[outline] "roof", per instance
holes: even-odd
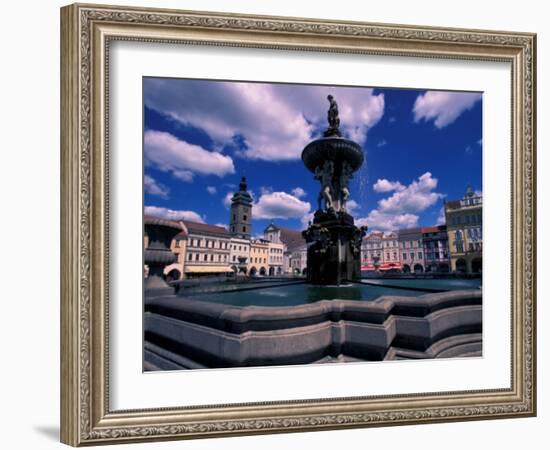
[[[457,209],[461,207],[461,203],[460,200],[450,200],[452,201],[447,201],[445,204],[445,208],[448,209]]]
[[[404,236],[410,236],[420,234],[422,233],[422,228],[418,227],[417,228],[403,229],[398,231],[398,235],[399,237]]]
[[[190,233],[208,233],[212,234],[225,235],[229,236],[229,232],[226,228],[219,226],[202,223],[194,222],[185,220],[182,221]]]
[[[384,235],[383,232],[373,232],[364,237],[364,240],[369,240],[374,238],[381,239],[385,236]]]
[[[432,233],[445,232],[446,230],[446,225],[440,225],[438,226],[424,227],[421,229],[422,233]]]
[[[279,227],[272,223],[271,223],[265,228],[264,232],[271,231],[271,230],[275,231],[280,230],[280,227]]]
[[[287,250],[291,251],[306,244],[306,242],[302,235],[300,231],[295,230],[287,228],[280,227],[280,238],[283,243],[287,246]]]

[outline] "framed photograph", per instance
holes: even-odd
[[[458,29],[73,4],[61,9],[62,312],[61,441],[74,446],[99,444],[530,416],[536,415],[535,282],[535,144],[536,35],[529,33]]]

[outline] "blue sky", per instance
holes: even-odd
[[[310,140],[320,137],[326,127],[327,95],[332,94],[338,102],[343,135],[360,143],[365,153],[365,163],[352,181],[349,208],[359,224],[367,224],[370,230],[382,231],[441,223],[443,200],[461,198],[468,184],[478,191],[482,191],[482,96],[478,93],[400,89],[327,86],[150,78],[143,80],[144,112],[144,204],[146,213],[177,220],[184,219],[228,226],[228,197],[234,192],[242,175],[246,176],[254,199],[253,234],[258,236],[270,222],[301,230],[316,208],[319,185],[300,160],[301,150]]]

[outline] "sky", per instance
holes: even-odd
[[[342,135],[359,143],[364,150],[365,162],[351,181],[348,209],[359,225],[368,225],[370,231],[386,231],[444,223],[443,201],[462,198],[467,187],[482,192],[482,93],[385,88],[353,87],[158,78],[145,77],[143,81],[144,115],[143,151],[144,155],[144,213],[175,220],[187,220],[229,226],[229,198],[237,188],[241,176],[246,176],[253,199],[253,236],[259,236],[270,222],[300,231],[306,227],[316,208],[320,185],[301,162],[301,152],[307,143],[320,137],[327,126],[328,94],[332,94],[338,103]]]

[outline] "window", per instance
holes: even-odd
[[[199,253],[195,254],[195,261],[199,261],[199,254],[197,254]]]
[[[455,247],[457,252],[463,252],[464,250],[464,244],[462,236],[462,232],[460,230],[456,230],[455,233]]]
[[[410,259],[413,260],[414,260],[414,252],[411,252],[410,255]]]
[[[214,259],[214,254],[211,254],[210,257],[210,261],[213,261]]]
[[[402,257],[403,255],[403,260],[407,260],[407,255],[408,254],[404,253],[403,253]]]
[[[386,253],[386,259],[389,260],[390,258],[390,253]]]
[[[237,215],[233,214],[233,221],[236,221],[236,216]]]
[[[247,215],[243,215],[243,221],[247,221]]]
[[[175,247],[178,248],[180,247],[180,240],[176,240],[175,243]]]
[[[233,255],[232,260],[234,263],[236,261],[236,257],[237,256]]]
[[[207,261],[208,259],[208,255],[206,254],[204,254],[204,261]]]
[[[188,256],[188,260],[191,261],[192,261],[193,255],[194,254],[189,253]]]
[[[422,259],[423,258],[422,253],[423,252],[418,252],[418,259]]]
[[[243,226],[242,229],[243,232],[246,232],[246,226]]]

